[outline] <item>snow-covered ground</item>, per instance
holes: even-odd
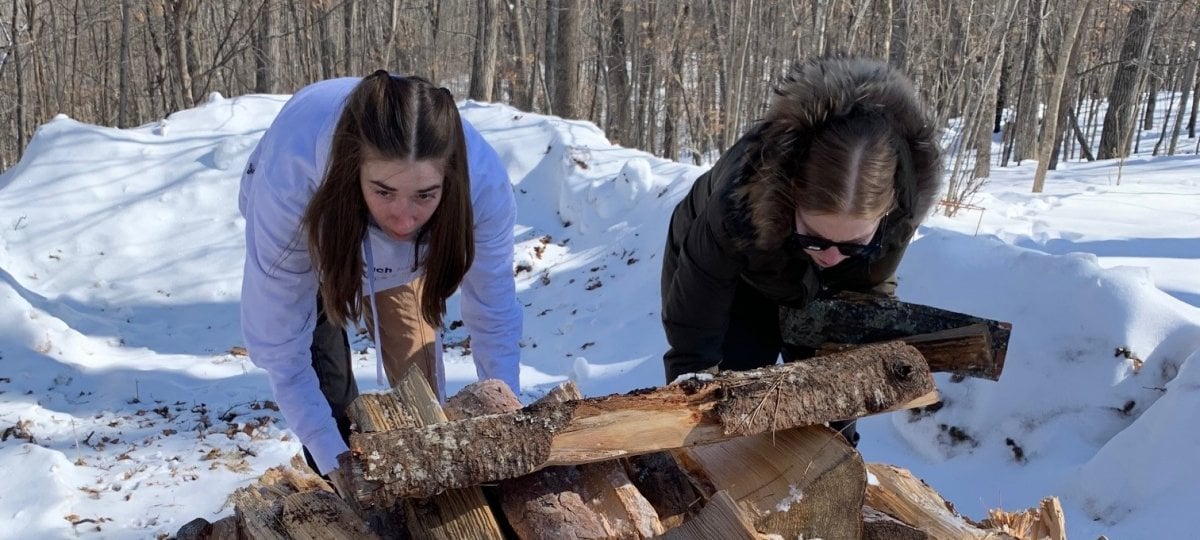
[[[143,538],[169,535],[195,516],[213,520],[233,512],[225,497],[272,466],[286,464],[300,449],[273,405],[264,374],[232,349],[241,344],[238,313],[244,225],[236,206],[240,167],[287,96],[214,97],[205,104],[139,128],[118,131],[59,117],[42,126],[20,163],[0,176],[0,467],[10,487],[0,492],[0,538]],[[1117,162],[1065,163],[1050,174],[1044,194],[1030,194],[1034,163],[999,169],[973,203],[985,209],[933,217],[921,228],[900,269],[901,299],[1012,322],[1013,335],[1002,381],[936,379],[946,407],[930,415],[895,413],[862,421],[864,458],[909,468],[975,519],[991,508],[1022,509],[1049,495],[1061,496],[1072,538],[1186,538],[1192,531],[1186,518],[1200,502],[1200,297],[1200,159],[1185,138],[1188,155],[1166,158],[1135,155],[1118,171]],[[662,384],[665,342],[659,322],[658,274],[669,212],[703,169],[612,146],[594,125],[524,113],[505,106],[464,102],[460,108],[507,160],[520,210],[514,243],[526,320],[522,365],[522,400],[531,401],[562,380],[575,380],[588,396]],[[451,393],[474,380],[474,366],[461,348],[462,329],[447,335],[447,374]],[[356,371],[364,391],[378,389],[367,341],[355,339]]]

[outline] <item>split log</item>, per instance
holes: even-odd
[[[234,507],[242,533],[248,538],[259,540],[282,540],[287,538],[283,533],[284,528],[280,518],[283,513],[282,498],[290,494],[290,489],[278,487],[269,477],[268,482],[240,488],[233,493]]]
[[[642,539],[662,534],[665,530],[654,508],[631,482],[619,462],[611,461],[577,466],[548,467],[527,475],[500,482],[501,507],[515,533],[522,539],[599,538]],[[468,386],[448,401],[447,410],[449,416],[461,418],[466,415],[449,414],[456,408],[460,407],[474,416],[510,412],[520,408],[520,402],[503,383],[498,381],[483,381]],[[541,399],[538,403],[560,403],[583,398],[575,383],[568,382],[558,386]]]
[[[427,496],[451,489],[522,476],[547,466],[581,464],[683,447],[713,443],[737,437],[932,404],[937,397],[927,364],[915,348],[896,342],[864,347],[823,357],[821,362],[796,362],[743,372],[723,372],[711,380],[690,379],[664,387],[614,396],[531,406],[512,413],[474,418],[423,427],[350,435],[350,452],[338,458],[358,482],[370,483],[372,490],[355,492],[364,504],[401,497]]]
[[[398,509],[396,498],[378,494],[386,489],[378,482],[365,477],[348,452],[339,456],[339,469],[347,474],[351,498],[356,501],[360,515],[368,515],[376,531],[393,534],[406,530],[411,537],[454,540],[471,539],[500,539],[504,536],[480,489],[466,486],[437,493],[429,493],[426,498],[403,499]],[[347,412],[362,434],[354,434],[351,439],[400,428],[413,428],[446,422],[447,418],[437,399],[418,369],[412,369],[392,391],[385,393],[363,394],[352,403]],[[397,525],[398,516],[403,516],[403,525]]]
[[[236,490],[232,496],[235,508],[234,522],[219,521],[212,526],[206,538],[211,540],[245,538],[255,540],[263,539],[318,538],[340,539],[363,538],[376,538],[370,532],[365,522],[358,518],[348,504],[331,492],[327,483],[319,477],[300,469],[280,467],[271,467],[252,485]]]
[[[928,534],[930,538],[938,540],[999,539],[1012,539],[1012,536],[978,527],[959,515],[949,503],[935,490],[906,470],[885,464],[869,463],[867,469],[872,478],[866,489],[866,504]]]
[[[917,528],[910,526],[886,514],[868,506],[863,506],[863,540],[930,540],[930,536]]]
[[[867,479],[865,467],[860,455],[835,431],[824,426],[811,426],[739,438],[675,452],[684,469],[696,476],[698,485],[730,494],[758,531],[788,538],[822,538],[828,540],[857,540],[861,536],[863,502]]]
[[[782,338],[787,343],[820,351],[828,346],[861,345],[897,340],[902,340],[919,349],[934,372],[950,372],[970,376],[998,380],[1003,369],[1011,328],[1010,323],[986,319],[899,300],[851,292],[841,292],[829,298],[815,300],[802,309],[781,308]]]
[[[695,517],[702,508],[705,497],[696,489],[688,475],[678,464],[671,451],[666,451],[634,456],[623,459],[627,475],[635,487],[656,511],[661,524],[665,529],[670,530]]]
[[[257,486],[239,489],[234,495],[236,512],[243,538],[251,540],[327,539],[332,540],[348,540],[377,538],[342,499],[328,491],[309,491],[290,494],[281,498],[269,489]]]
[[[1066,540],[1065,515],[1059,500],[1057,497],[1049,497],[1042,500],[1040,505],[1043,528],[1050,540]]]
[[[1047,497],[1040,502],[1039,506],[1022,512],[1011,513],[1000,510],[988,510],[989,517],[980,524],[998,530],[1021,540],[1066,540],[1065,525],[1065,519],[1061,505],[1057,497]]]
[[[358,540],[378,538],[341,498],[334,494],[326,491],[313,491],[290,495],[282,500],[282,508],[280,520],[284,525],[284,537],[293,540]]]
[[[758,533],[751,521],[728,493],[722,491],[717,493],[710,499],[697,516],[676,528],[670,530],[660,537],[664,540],[684,540],[714,538],[720,538],[726,540],[760,540],[767,538]]]

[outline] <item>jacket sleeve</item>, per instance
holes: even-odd
[[[516,393],[520,393],[520,352],[519,343],[523,330],[523,312],[517,299],[513,271],[514,248],[513,233],[516,220],[516,203],[507,172],[495,150],[464,120],[472,180],[475,235],[475,259],[464,277],[462,286],[461,309],[464,323],[471,336],[472,351],[479,379],[501,379]]]
[[[267,132],[252,155],[243,182],[242,202],[246,225],[246,251],[241,300],[241,320],[244,339],[253,363],[266,371],[274,397],[289,426],[312,454],[322,474],[337,467],[336,455],[348,450],[338,431],[311,364],[310,350],[316,314],[317,281],[310,263],[305,241],[300,235],[300,219],[311,196],[315,170],[311,140],[289,135],[286,129],[272,129]]]
[[[722,359],[722,348],[738,280],[745,263],[724,232],[722,205],[710,203],[692,222],[679,248],[675,270],[665,285],[662,318],[669,349],[664,358],[668,383],[683,374],[702,371],[718,365]]]

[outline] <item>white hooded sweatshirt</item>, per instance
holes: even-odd
[[[239,207],[246,220],[246,254],[241,304],[242,331],[253,364],[266,370],[274,396],[285,418],[324,474],[337,467],[337,455],[348,450],[339,433],[312,366],[310,348],[316,320],[318,285],[300,223],[309,201],[323,178],[334,129],[346,98],[361,78],[342,78],[319,82],[299,90],[285,105],[253,151],[242,178]],[[522,312],[515,293],[513,277],[513,235],[516,207],[509,176],[495,151],[469,123],[463,120],[468,158],[475,231],[475,257],[462,282],[461,312],[471,337],[473,355],[479,379],[498,378],[519,392],[519,341],[522,331]],[[364,276],[363,290],[372,293],[409,283],[424,270],[413,270],[414,242],[394,241],[372,224],[364,254],[370,252],[374,276]],[[438,396],[444,396],[444,379],[438,346]]]

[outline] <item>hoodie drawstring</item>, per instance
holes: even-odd
[[[373,338],[376,350],[377,370],[377,384],[384,387],[387,383],[385,378],[383,359],[382,355],[381,336],[379,324],[379,318],[375,296],[375,292],[374,267],[369,235],[364,237],[363,243],[367,266],[369,292],[368,296],[372,314],[373,332]]]

